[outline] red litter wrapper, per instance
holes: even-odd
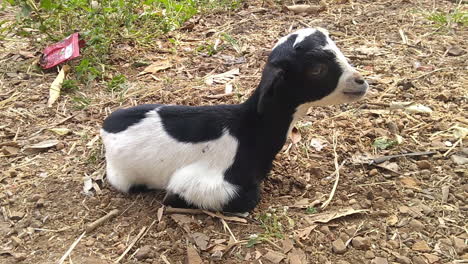
[[[53,67],[61,63],[72,59],[78,57],[80,54],[79,48],[84,46],[85,42],[84,40],[79,41],[79,33],[74,33],[62,41],[56,43],[49,46],[44,49],[43,54],[40,61],[40,64],[43,69],[48,69]]]

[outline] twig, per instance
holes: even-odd
[[[136,243],[143,235],[146,230],[146,227],[144,226],[137,235],[131,242],[126,249],[120,256],[119,258],[114,261],[114,263],[119,263],[131,249]]]
[[[452,145],[454,146],[449,147],[451,148],[447,150],[443,155],[445,158],[458,144],[462,141],[462,137],[461,137],[455,142],[456,143]]]
[[[204,213],[210,216],[222,219],[228,221],[244,223],[247,223],[247,220],[243,218],[232,216],[227,216],[223,215],[220,213],[214,213],[209,211],[203,210]]]
[[[223,226],[227,231],[228,229],[228,231],[233,239],[234,239],[234,242],[238,242],[238,241],[232,232],[230,228],[227,224],[225,220],[221,218],[220,220],[223,225]]]
[[[163,254],[161,254],[160,257],[163,261],[163,262],[167,264],[171,264],[168,260],[166,256]]]
[[[392,159],[395,158],[402,157],[417,156],[432,155],[438,153],[434,151],[428,151],[426,152],[416,152],[399,154],[384,156],[376,158],[370,161],[370,165],[375,164],[379,164]]]
[[[78,239],[76,239],[70,247],[65,253],[62,257],[58,262],[58,264],[62,264],[71,253],[76,246],[80,241],[86,233],[86,231],[82,233]]]
[[[203,210],[199,209],[180,208],[179,208],[167,207],[166,206],[165,213],[172,214],[178,214],[176,213],[185,214],[204,214]]]
[[[227,221],[238,222],[243,223],[247,223],[247,220],[243,218],[239,217],[231,216],[226,216],[219,213],[214,213],[209,211],[198,209],[181,208],[177,208],[167,207],[165,211],[166,213],[171,214],[178,214],[176,213],[183,214],[205,214],[216,218],[223,219]]]
[[[340,166],[338,163],[338,155],[336,151],[337,145],[337,135],[336,130],[333,135],[333,145],[334,159],[335,171],[336,177],[335,182],[329,197],[322,205],[321,208],[323,209],[327,207],[333,198],[339,181],[340,176],[339,171],[341,167],[342,166],[343,166],[346,160],[343,160],[342,164]]]
[[[119,212],[119,210],[117,209],[113,209],[115,210],[112,210],[104,216],[91,223],[87,225],[86,232],[88,232],[88,233],[92,231],[110,219],[116,216]]]
[[[281,251],[283,250],[283,249],[272,241],[267,238],[263,238],[265,239],[261,239],[277,249]]]
[[[436,69],[432,71],[422,74],[412,79],[419,79],[431,74],[442,70],[444,70],[447,68],[438,68],[440,69]]]

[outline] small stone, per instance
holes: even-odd
[[[353,205],[357,203],[357,200],[353,198],[354,199],[351,199],[347,202],[351,205]]]
[[[366,199],[365,199],[361,201],[360,204],[363,209],[367,209],[371,207],[372,206],[372,202],[370,200]]]
[[[361,236],[356,236],[356,237],[352,239],[352,243],[353,247],[357,249],[364,250],[369,249],[371,245],[370,239],[369,238],[359,237]]]
[[[94,245],[95,241],[94,239],[90,239],[86,241],[85,244],[87,247],[90,247]]]
[[[457,46],[450,46],[447,50],[447,54],[450,56],[459,56],[464,54],[466,52],[463,49]]]
[[[38,200],[42,198],[43,197],[39,194],[35,194],[31,196],[29,200],[29,201],[33,202],[37,202]]]
[[[216,250],[212,255],[211,254],[212,258],[219,260],[221,259],[223,255],[222,251],[218,250]]]
[[[453,245],[454,248],[458,255],[462,256],[464,252],[467,251],[468,247],[464,242],[464,240],[456,237],[452,237]]]
[[[18,246],[22,244],[23,242],[19,237],[15,236],[11,236],[12,243],[14,246]]]
[[[55,147],[57,150],[61,150],[61,149],[65,148],[65,144],[63,142],[59,142]]]
[[[389,246],[394,249],[398,249],[400,247],[400,243],[399,245],[398,241],[394,240],[389,240],[391,241],[388,241]]]
[[[421,204],[420,206],[423,211],[423,212],[425,215],[429,215],[429,214],[433,213],[433,209],[430,207],[424,204]]]
[[[24,253],[13,253],[12,255],[14,259],[18,262],[24,261],[27,257],[28,256]]]
[[[167,226],[167,223],[163,220],[159,222],[157,226],[157,231],[159,231],[160,232],[165,230]]]
[[[357,230],[355,226],[350,226],[352,227],[347,227],[349,228],[345,229],[345,233],[349,235],[349,236],[353,236],[356,232]]]
[[[452,162],[453,162],[458,165],[463,165],[467,163],[468,163],[468,158],[462,156],[456,155],[452,155],[451,158]]]
[[[431,249],[425,241],[421,240],[416,242],[415,242],[412,247],[412,251],[413,250],[421,252],[430,252],[431,250]]]
[[[378,170],[377,169],[373,169],[369,171],[369,176],[376,176],[378,174]]]
[[[277,264],[281,262],[285,257],[283,254],[277,252],[271,251],[268,252],[268,253],[264,255],[264,259],[265,258],[271,262]]]
[[[412,220],[411,220],[409,224],[412,229],[416,231],[420,231],[424,229],[424,227],[425,227],[423,223],[418,220],[414,219]]]
[[[417,161],[416,164],[417,165],[419,169],[430,169],[431,167],[431,163],[429,161],[425,160],[419,160],[421,161]]]
[[[333,242],[332,243],[332,248],[333,252],[334,252],[338,254],[342,254],[346,252],[346,247],[344,243],[341,239],[338,239]]]
[[[450,246],[454,245],[453,244],[451,239],[445,238],[443,238],[438,241],[442,244],[444,244]]]
[[[42,198],[40,198],[36,203],[36,207],[39,208],[40,208],[44,207],[45,203],[45,200]]]
[[[386,258],[378,257],[374,258],[371,262],[371,264],[388,264],[388,262]]]
[[[340,233],[339,238],[343,241],[347,241],[351,238],[350,237],[348,234],[344,233]]]
[[[396,258],[396,262],[402,264],[409,264],[413,263],[411,261],[411,259],[409,259],[409,258],[405,256],[397,255]]]
[[[16,221],[20,220],[24,217],[25,213],[21,212],[12,212],[10,216],[10,219]]]
[[[428,264],[425,259],[424,257],[420,256],[414,256],[412,259],[413,264]]]
[[[319,229],[319,231],[323,233],[324,234],[329,234],[330,232],[330,230],[328,226],[321,226]]]
[[[432,254],[425,253],[423,254],[425,258],[426,258],[429,263],[430,264],[432,264],[437,262],[441,259],[437,256]]]
[[[136,259],[141,260],[148,258],[151,252],[151,247],[147,245],[142,247],[141,247],[135,255],[135,257]]]
[[[368,250],[367,252],[366,250],[364,257],[367,259],[371,259],[375,258],[375,255],[372,251]]]

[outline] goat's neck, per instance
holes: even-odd
[[[291,131],[294,124],[300,117],[306,114],[308,108],[288,105],[281,102],[274,103],[274,107],[270,107],[261,114],[257,113],[257,107],[260,96],[258,88],[254,93],[243,105],[248,108],[248,116],[254,117],[256,138],[257,140],[256,145],[263,150],[269,153],[272,158],[278,153],[283,146],[286,140],[288,135]]]

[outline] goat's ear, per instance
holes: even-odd
[[[261,81],[259,86],[260,92],[260,96],[257,107],[257,113],[262,114],[268,104],[270,104],[274,97],[277,89],[280,84],[283,80],[283,70],[277,67],[273,66],[267,66],[263,72]]]

